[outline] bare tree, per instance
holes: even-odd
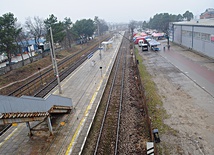
[[[134,30],[136,27],[136,21],[132,20],[131,22],[130,20],[129,27],[131,34],[131,39],[132,39],[134,31]],[[130,49],[133,49],[134,47],[134,42],[132,41],[131,40]]]
[[[94,21],[97,26],[97,32],[98,30],[97,34],[99,35],[102,35],[104,32],[108,31],[109,28],[105,20],[103,19],[99,19],[98,16],[95,16]],[[99,34],[98,33],[99,31]]]
[[[133,20],[131,22],[130,20],[129,27],[130,30],[131,32],[133,38],[134,29],[136,28],[137,22]]]
[[[39,45],[39,41],[44,34],[45,32],[44,20],[40,18],[37,16],[36,18],[36,15],[33,19],[33,20],[29,17],[26,19],[25,26],[30,35],[32,35],[33,38],[34,36],[35,42],[35,43],[38,47]]]
[[[32,53],[31,48],[28,47],[32,46],[29,44],[29,33],[28,35],[26,31],[23,26],[19,23],[16,24],[17,29],[20,28],[21,28],[21,30],[19,34],[17,35],[16,40],[17,44],[19,47],[19,52],[21,55],[23,64],[22,62],[23,66],[24,65],[24,61],[22,48],[27,48],[29,49],[29,52],[27,52],[29,58],[31,63],[33,62],[33,58],[31,57],[33,57]]]

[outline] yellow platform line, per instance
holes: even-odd
[[[87,107],[85,113],[84,111],[84,115],[79,124],[72,138],[71,142],[70,142],[66,152],[65,154],[67,155],[71,154],[74,143],[77,138],[77,137],[80,133],[81,130],[79,129],[81,129],[83,125],[86,120],[87,115],[88,116],[90,108],[91,110],[92,104],[93,104],[95,100],[99,90],[103,81],[103,80],[102,78],[95,92],[92,97],[88,106]]]
[[[71,142],[70,142],[66,152],[65,155],[70,155],[72,151],[72,149],[74,145],[74,143],[77,137],[80,133],[80,129],[83,125],[84,121],[85,122],[87,114],[88,116],[88,112],[91,108],[93,103],[94,102],[100,88],[104,78],[102,78],[95,92],[92,97],[88,106],[87,107],[85,113],[84,111],[84,115],[79,124],[72,138]],[[115,56],[116,52],[114,52],[114,56],[112,56],[112,60],[111,58],[110,62],[107,67],[106,72],[107,72],[109,68],[111,63],[112,63],[113,59]],[[118,47],[114,50],[117,51],[119,46],[116,46]],[[105,74],[102,76],[104,77],[107,75]]]
[[[8,140],[13,136],[18,129],[19,128],[15,128],[12,133],[11,133],[5,138],[3,142],[0,143],[0,147]]]

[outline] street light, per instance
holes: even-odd
[[[55,74],[57,79],[58,84],[59,94],[62,94],[62,92],[61,88],[59,75],[58,70],[57,61],[56,63],[56,58],[55,54],[53,40],[52,29],[50,26],[49,30],[50,28],[50,37],[51,41],[49,42],[51,46],[50,51],[52,60],[53,68]]]
[[[101,75],[102,78],[102,67],[100,67]]]

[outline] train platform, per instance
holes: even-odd
[[[24,123],[20,123],[11,127],[11,128],[0,137],[0,155],[4,155],[6,154],[11,155],[18,154],[22,155],[39,154],[45,154],[49,155],[58,154],[80,154],[82,150],[85,141],[90,128],[97,109],[109,77],[111,70],[122,40],[122,36],[120,34],[112,39],[112,45],[110,48],[103,50],[98,50],[69,76],[65,80],[61,82],[62,94],[59,94],[58,87],[51,91],[51,94],[58,95],[68,98],[72,98],[73,110],[70,114],[58,115],[57,118],[52,118],[53,136],[49,135],[48,131],[44,130],[43,131],[39,130],[34,132],[32,137],[28,137],[29,130]],[[44,127],[45,130],[46,124],[41,123],[40,128]]]

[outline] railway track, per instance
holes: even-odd
[[[10,88],[7,89],[12,90],[8,95],[8,96],[12,96],[19,97],[23,95],[33,96],[38,97],[45,97],[51,90],[57,86],[57,80],[54,74],[53,68],[49,67],[48,69],[41,73],[33,77],[26,82],[26,83],[14,90]],[[81,50],[81,51],[76,53],[73,55],[67,57],[58,63],[59,73],[60,78],[61,82],[63,80],[70,74],[80,65],[87,59],[88,54],[93,54],[98,48],[99,43],[95,41],[95,43],[85,49]],[[0,136],[11,127],[11,123],[7,125],[1,125],[0,128]],[[101,41],[105,41],[110,39],[112,35],[109,35],[102,38]]]
[[[83,149],[82,154],[124,154],[146,154],[146,142],[150,141],[150,131],[148,127],[148,123],[146,109],[146,105],[143,99],[143,89],[141,89],[139,74],[135,61],[133,58],[132,52],[130,52],[130,42],[125,38],[129,38],[127,32],[123,38],[121,46],[119,50],[117,58],[114,65],[101,101],[91,128]]]
[[[38,97],[43,97],[47,95],[53,88],[57,86],[57,80],[54,74],[54,72],[52,66],[51,66],[43,72],[32,78],[26,82],[26,83],[14,90],[9,93],[8,96],[14,96],[19,97],[23,95],[33,96]],[[85,49],[82,50],[58,62],[58,67],[60,79],[62,81],[80,65],[86,60],[88,55],[94,53],[98,48],[99,43],[95,41],[95,43]],[[106,36],[100,41],[104,41],[109,40],[110,36]]]
[[[104,108],[106,112],[104,120],[98,122],[103,125],[97,126],[98,130],[96,134],[92,134],[96,139],[94,144],[88,144],[92,149],[92,151],[87,151],[84,153],[84,149],[82,154],[146,154],[144,149],[138,142],[143,143],[142,140],[148,141],[148,136],[139,135],[140,132],[136,133],[133,132],[147,130],[142,128],[141,124],[146,124],[144,118],[144,111],[142,105],[133,97],[136,93],[138,97],[137,88],[134,88],[136,84],[136,72],[129,71],[136,68],[132,65],[128,64],[131,59],[132,61],[132,56],[128,53],[129,49],[129,43],[124,37],[121,46],[119,50],[118,55],[111,73],[102,101],[106,103],[106,108]],[[58,127],[58,129],[56,129],[55,138],[51,140],[50,146],[43,146],[43,152],[47,152],[44,154],[48,154],[48,152],[54,148],[57,148],[58,152],[57,154],[61,154],[63,151],[62,146],[65,146],[66,140],[65,135],[60,133],[65,133],[65,128]],[[132,99],[130,96],[131,93],[126,91],[127,83],[127,77],[130,76],[132,81],[131,85]],[[60,139],[60,145],[58,142],[56,147],[55,142]],[[87,141],[94,141],[87,137]],[[64,120],[69,120],[72,118],[68,117]],[[69,133],[66,137],[70,137]],[[127,112],[124,115],[124,110]],[[101,131],[100,126],[103,126]],[[131,105],[130,103],[128,100],[131,100]],[[128,140],[124,139],[128,137]],[[135,137],[134,141],[132,137]],[[140,147],[136,147],[137,144]],[[133,122],[128,122],[130,120]],[[68,69],[66,68],[64,71]],[[108,95],[108,97],[104,96]],[[102,105],[103,103],[99,104]],[[124,152],[121,151],[124,150]]]
[[[118,150],[119,141],[120,127],[120,121],[124,96],[123,97],[124,85],[124,79],[126,66],[127,46],[127,41],[123,39],[123,41],[120,48],[113,71],[114,71],[113,76],[112,82],[109,93],[106,106],[105,111],[103,118],[96,145],[95,149],[94,154],[117,154]]]

